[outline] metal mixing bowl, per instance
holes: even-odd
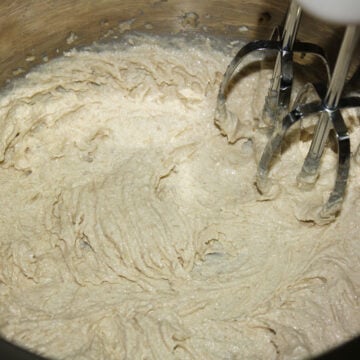
[[[13,77],[21,76],[35,66],[60,55],[67,49],[91,44],[95,41],[112,41],[120,38],[129,29],[154,34],[202,33],[214,36],[240,40],[268,39],[274,26],[280,25],[289,2],[280,0],[167,0],[16,0],[1,0],[0,8],[0,86],[5,86]],[[299,39],[313,42],[322,46],[327,52],[333,64],[343,32],[342,28],[316,21],[305,14],[300,25]],[[3,359],[40,359],[0,339],[0,354]]]
[[[205,0],[85,0],[1,0],[0,5],[0,85],[14,76],[27,71],[33,66],[42,62],[45,56],[50,59],[60,55],[63,51],[76,46],[88,45],[98,39],[109,40],[125,31],[127,23],[133,30],[156,34],[175,34],[183,32],[202,32],[207,34],[229,38],[249,40],[254,39],[267,39],[273,27],[280,24],[289,2],[281,0],[227,0],[221,1]],[[331,59],[337,51],[342,32],[341,28],[315,21],[305,14],[300,25],[299,36],[301,40],[314,42],[324,47]],[[187,21],[186,16],[192,13],[197,18],[193,21]]]

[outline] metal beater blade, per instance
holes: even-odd
[[[292,0],[287,13],[284,24],[284,28],[278,27],[274,30],[271,40],[261,40],[250,42],[240,49],[229,65],[225,73],[219,88],[215,113],[215,123],[221,130],[229,121],[234,129],[238,121],[237,116],[226,108],[227,90],[235,72],[244,58],[255,51],[270,52],[277,52],[275,65],[271,83],[265,102],[263,114],[264,118],[268,118],[271,126],[275,127],[280,124],[283,117],[289,110],[289,106],[291,94],[293,78],[293,53],[297,52],[305,54],[313,54],[321,59],[326,69],[328,74],[330,73],[327,60],[322,48],[314,44],[296,41],[296,37],[301,17],[301,10],[296,1]],[[237,140],[228,136],[229,142],[233,142]]]
[[[323,85],[313,85],[317,92],[321,101],[304,104],[301,98],[305,96],[307,89],[299,93],[294,109],[283,118],[281,125],[272,135],[266,146],[258,166],[256,184],[260,192],[265,194],[271,190],[271,183],[268,176],[272,158],[279,148],[288,129],[299,120],[311,115],[320,114],[320,118],[316,126],[314,136],[307,156],[297,181],[303,186],[309,186],[315,182],[318,176],[318,171],[323,151],[331,129],[335,132],[338,149],[338,164],[335,185],[328,200],[323,206],[319,214],[320,223],[325,223],[333,220],[341,209],[348,177],[350,164],[350,140],[345,123],[341,114],[340,109],[360,106],[360,96],[341,98],[352,55],[359,38],[359,30],[356,26],[350,25],[346,29],[331,80],[326,92]]]

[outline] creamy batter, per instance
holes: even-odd
[[[359,170],[355,155],[352,160],[349,186],[343,209],[337,221],[325,226],[299,221],[306,208],[323,203],[333,185],[337,154],[329,147],[326,151],[319,181],[314,191],[306,192],[297,189],[295,179],[310,143],[308,131],[297,128],[291,135],[280,161],[275,162],[271,175],[280,187],[277,198],[263,202],[254,185],[257,162],[267,138],[259,118],[270,72],[248,71],[232,89],[228,106],[240,117],[242,133],[231,145],[214,124],[214,112],[218,87],[231,55],[218,50],[205,40],[201,45],[182,40],[143,39],[135,37],[129,46],[117,45],[73,51],[35,70],[6,90],[0,98],[0,257],[0,332],[2,336],[48,357],[60,359],[299,359],[319,353],[360,333],[360,247],[358,215],[360,211]],[[360,137],[354,114],[347,117],[354,153]]]

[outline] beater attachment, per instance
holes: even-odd
[[[328,89],[322,84],[307,84],[299,93],[295,102],[293,110],[284,117],[280,127],[274,131],[266,146],[259,163],[256,179],[256,184],[260,192],[266,194],[271,190],[271,182],[268,177],[271,160],[279,148],[288,129],[294,124],[300,120],[311,115],[319,114],[320,116],[315,128],[314,137],[300,173],[297,178],[299,185],[305,188],[311,187],[317,181],[320,162],[330,131],[334,129],[338,150],[338,164],[335,185],[327,201],[316,216],[316,222],[325,223],[332,221],[341,209],[348,177],[350,164],[350,140],[346,125],[341,114],[340,109],[360,106],[360,97],[356,96],[348,97],[341,97],[345,81],[350,65],[350,61],[359,37],[359,30],[355,25],[350,25],[346,29]],[[306,102],[306,97],[313,87],[316,91],[320,101]]]
[[[289,111],[289,107],[293,80],[293,53],[310,54],[320,58],[324,65],[328,74],[330,73],[327,60],[321,47],[315,44],[296,41],[296,37],[301,17],[301,9],[295,0],[292,0],[290,4],[283,26],[279,26],[274,29],[270,40],[261,40],[250,42],[240,49],[229,65],[222,80],[218,94],[215,115],[215,124],[222,129],[227,128],[236,129],[239,122],[235,114],[227,110],[226,103],[227,90],[234,74],[240,64],[246,56],[257,51],[264,52],[277,53],[271,84],[265,102],[263,113],[263,120],[271,126],[276,127],[281,121],[284,115]],[[230,137],[229,141],[235,140]]]
[[[297,179],[300,188],[309,189],[314,185],[318,177],[320,163],[327,140],[332,129],[335,134],[338,150],[338,161],[335,185],[328,199],[315,216],[311,219],[319,224],[327,223],[335,219],[336,215],[340,212],[346,188],[350,164],[350,138],[340,110],[360,106],[360,98],[356,92],[354,96],[342,97],[345,80],[349,70],[351,58],[359,38],[359,29],[354,25],[347,26],[332,76],[323,49],[315,44],[296,41],[296,37],[301,17],[301,9],[296,1],[292,0],[289,7],[284,23],[284,27],[275,28],[270,40],[262,40],[250,42],[240,49],[229,65],[225,73],[219,89],[215,113],[215,124],[222,129],[235,129],[239,131],[240,123],[235,114],[226,108],[226,100],[228,87],[237,68],[246,56],[256,51],[277,53],[272,79],[263,110],[263,121],[268,124],[271,130],[271,135],[259,162],[256,177],[256,185],[259,192],[270,199],[273,188],[272,183],[268,176],[272,160],[278,151],[289,128],[300,120],[313,115],[319,115],[314,134],[309,151]],[[297,94],[294,104],[290,104],[292,89],[294,60],[293,53],[310,54],[320,58],[326,70],[327,78],[320,83],[308,83]],[[348,85],[358,90],[359,74],[359,69]],[[315,92],[319,100],[308,102],[308,96],[311,92]],[[351,8],[346,8],[346,13],[342,11],[338,16],[340,18],[351,14]],[[238,138],[232,138],[228,136],[229,142],[235,142]]]

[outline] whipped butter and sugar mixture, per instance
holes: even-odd
[[[360,249],[358,216],[360,212],[359,167],[354,154],[351,165],[350,181],[343,211],[335,222],[324,226],[298,220],[307,207],[322,205],[333,185],[337,154],[329,147],[326,152],[319,181],[314,191],[304,192],[296,187],[296,176],[311,140],[305,129],[291,135],[280,159],[275,162],[271,175],[278,184],[278,196],[271,201],[262,201],[254,185],[257,162],[266,140],[260,117],[270,72],[248,71],[233,88],[229,96],[229,105],[241,121],[238,140],[231,145],[214,124],[214,113],[219,82],[232,56],[219,50],[205,39],[196,43],[185,40],[134,37],[129,45],[114,45],[73,51],[36,69],[4,91],[0,98],[0,334],[7,339],[53,359],[303,359],[349,339],[360,332]],[[355,153],[360,133],[353,114],[348,118]]]

